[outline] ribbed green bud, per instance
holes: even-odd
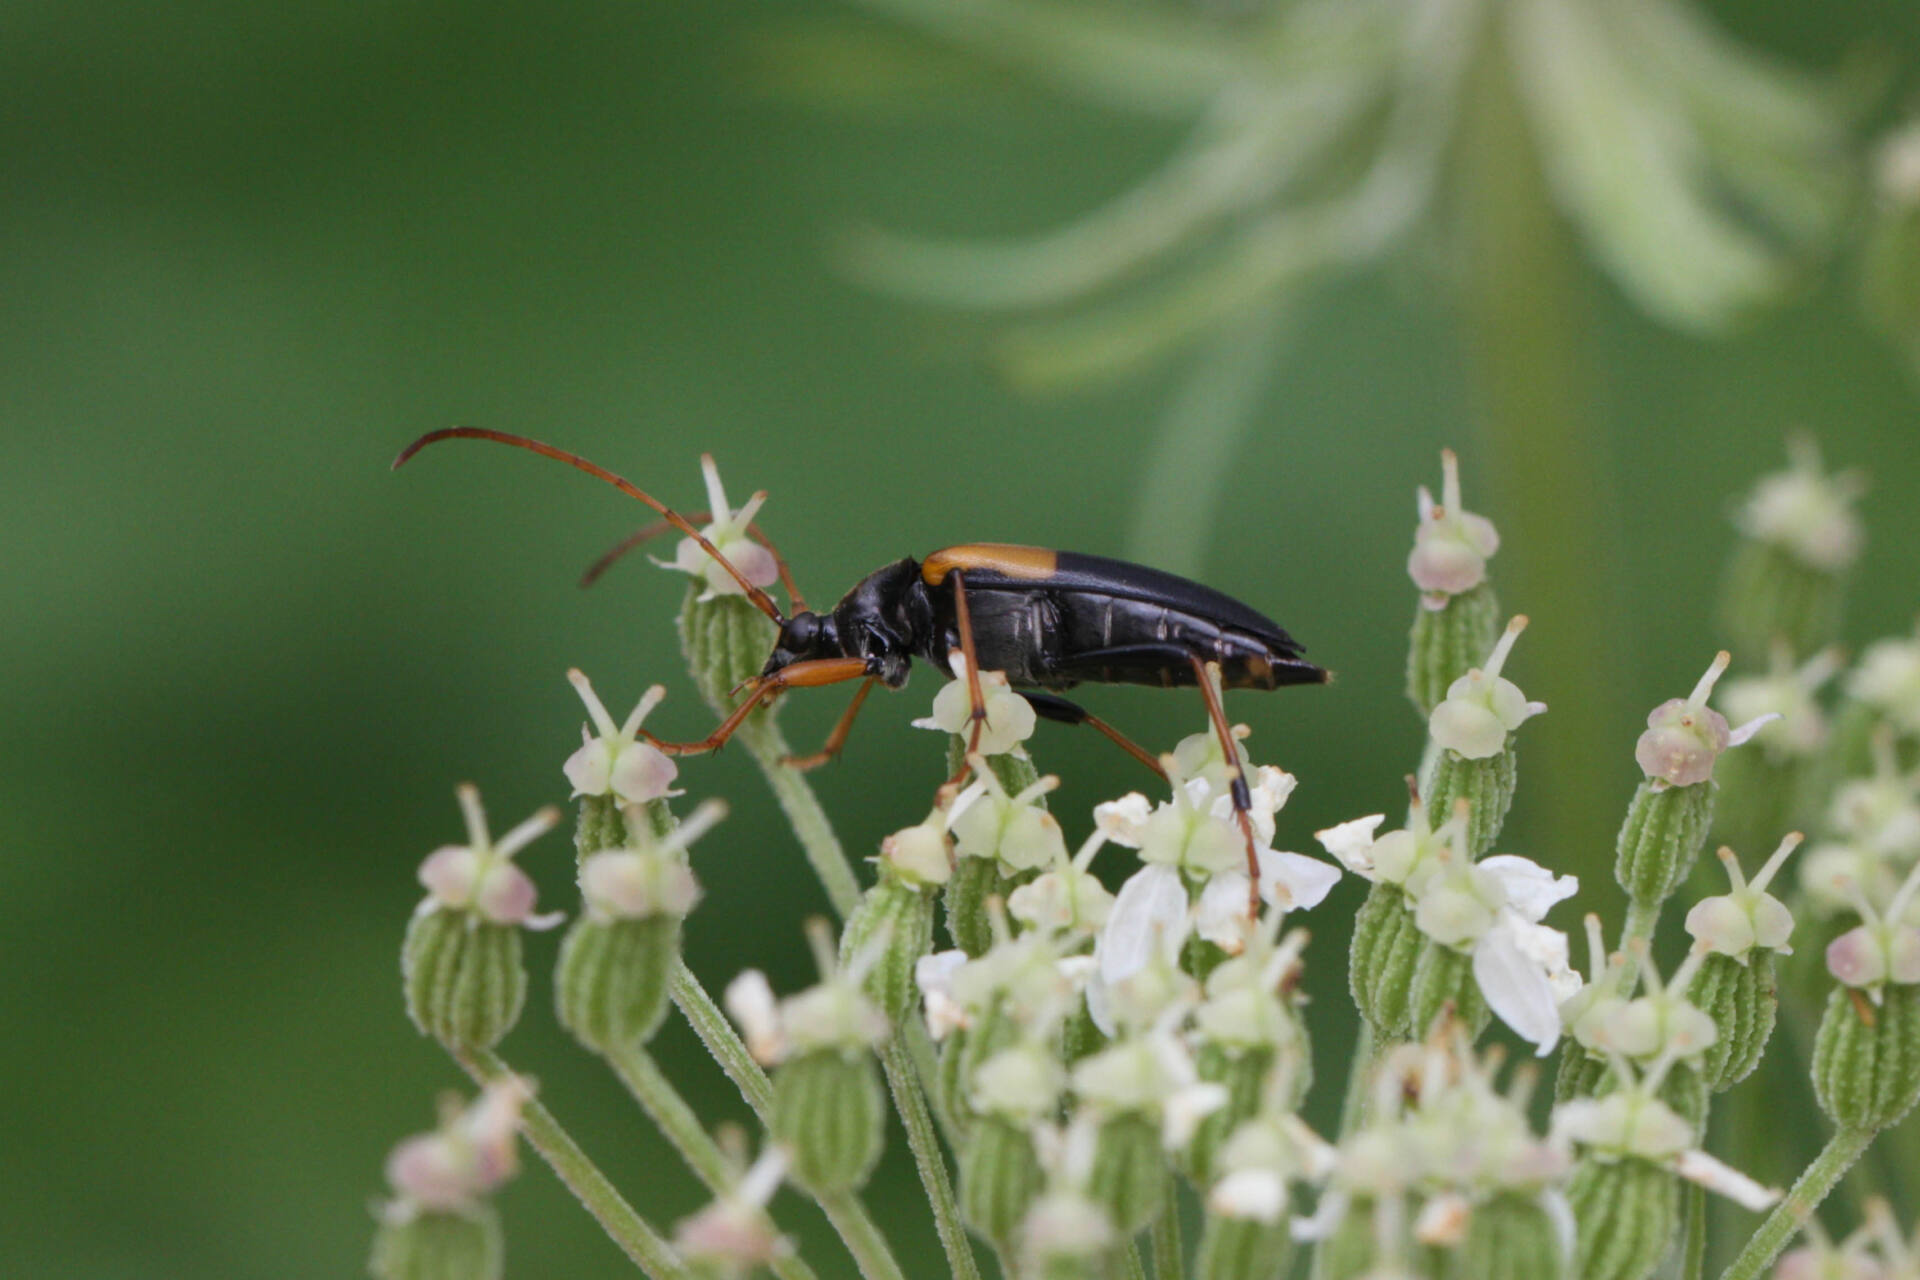
[[[471,913],[447,908],[416,914],[409,923],[402,954],[403,983],[409,1016],[422,1032],[433,1036],[449,1049],[491,1048],[513,1027],[523,1006],[527,981],[518,927],[491,923]]]
[[[1449,686],[1482,661],[1495,644],[1501,628],[1500,610],[1491,583],[1483,582],[1468,591],[1450,597],[1438,611],[1419,606],[1412,626],[1407,675],[1407,694],[1424,718],[1446,697]]]
[[[498,1219],[490,1207],[482,1206],[463,1213],[437,1211],[420,1213],[403,1222],[383,1222],[376,1232],[368,1270],[378,1280],[497,1280],[503,1273],[503,1249]]]
[[[672,831],[674,819],[664,799],[644,805],[648,828],[645,832],[630,832],[617,795],[586,795],[580,798],[574,839],[578,863],[583,864],[593,853],[628,847],[634,843],[635,837],[652,836],[660,839]]]
[[[1499,834],[1512,803],[1517,783],[1517,756],[1511,736],[1502,750],[1483,759],[1468,759],[1451,750],[1443,748],[1436,763],[1426,799],[1426,808],[1436,827],[1451,815],[1460,799],[1468,801],[1468,850],[1475,861],[1490,852]]]
[[[968,1226],[1003,1252],[1011,1247],[1031,1205],[1046,1182],[1029,1129],[997,1116],[986,1116],[972,1125],[960,1162],[959,1209]]]
[[[1473,975],[1471,957],[1428,938],[1415,967],[1409,1001],[1410,1025],[1416,1035],[1424,1036],[1436,1020],[1451,1006],[1453,1016],[1466,1027],[1471,1037],[1477,1038],[1490,1019],[1490,1010]]]
[[[1181,1170],[1202,1192],[1211,1186],[1217,1177],[1214,1158],[1235,1130],[1258,1112],[1277,1051],[1270,1046],[1258,1046],[1234,1052],[1216,1043],[1203,1043],[1196,1055],[1196,1070],[1201,1081],[1225,1085],[1228,1096],[1226,1103],[1203,1118],[1177,1162]]]
[[[1864,993],[1848,988],[1835,988],[1830,994],[1816,1037],[1812,1073],[1817,1101],[1829,1117],[1842,1127],[1877,1130],[1897,1122],[1920,1097],[1920,985],[1887,985],[1880,1005],[1872,1006]]]
[[[698,599],[703,584],[690,585],[678,622],[683,654],[698,691],[716,713],[724,715],[735,706],[734,688],[760,675],[778,636],[774,624],[741,594],[721,595],[703,602]],[[756,710],[753,719],[759,721],[768,713]]]
[[[1688,875],[1711,826],[1714,804],[1714,783],[1710,780],[1686,786],[1655,789],[1652,781],[1644,780],[1637,788],[1617,840],[1615,879],[1635,902],[1655,904],[1665,901]]]
[[[947,932],[956,946],[975,959],[991,948],[994,938],[988,903],[997,898],[1003,903],[1014,888],[1034,878],[1032,872],[1010,877],[1004,873],[996,857],[962,856],[956,860],[954,874],[945,887],[943,899]],[[1038,773],[1030,759],[1009,753],[985,757],[989,768],[1007,795],[1017,795],[1038,781]],[[948,761],[950,776],[959,772],[965,752],[965,738],[956,735],[949,738]],[[1045,797],[1040,795],[1032,803],[1045,809]]]
[[[1002,873],[998,859],[990,857],[959,857],[943,894],[946,928],[955,945],[971,958],[978,958],[992,947],[994,939],[989,902],[998,899],[1003,903],[1019,881]]]
[[[1784,639],[1795,657],[1810,655],[1838,637],[1842,594],[1841,578],[1834,573],[1809,567],[1777,545],[1743,539],[1730,564],[1722,602],[1722,624],[1732,643],[1730,647],[1744,664],[1765,665],[1774,639]]]
[[[1579,1098],[1597,1096],[1605,1079],[1609,1076],[1609,1067],[1605,1060],[1590,1054],[1576,1042],[1569,1039],[1562,1053],[1555,1080],[1555,1102],[1560,1103]]]
[[[1075,1010],[1064,1022],[1061,1029],[1062,1061],[1070,1067],[1083,1059],[1108,1047],[1111,1041],[1093,1020],[1082,997],[1076,1003]]]
[[[1101,1125],[1085,1193],[1106,1210],[1118,1235],[1127,1237],[1149,1226],[1163,1206],[1170,1173],[1158,1126],[1143,1115],[1129,1113],[1111,1117]]]
[[[1389,1040],[1406,1040],[1413,1034],[1410,1006],[1415,968],[1428,940],[1418,928],[1404,891],[1397,885],[1375,883],[1356,917],[1350,956],[1350,989],[1357,1006],[1379,1037]]]
[[[770,1129],[775,1139],[789,1152],[793,1180],[814,1193],[854,1190],[865,1182],[881,1152],[884,1120],[880,1083],[872,1057],[864,1052],[852,1054],[835,1049],[820,1049],[783,1063],[773,1072]]]
[[[919,995],[914,976],[915,963],[932,950],[933,910],[930,892],[884,871],[879,882],[866,892],[842,931],[839,956],[843,969],[878,944],[881,952],[863,979],[863,990],[893,1025],[903,1025]]]
[[[1708,955],[1688,989],[1687,1000],[1713,1018],[1718,1035],[1700,1057],[1700,1074],[1712,1092],[1723,1092],[1748,1076],[1758,1064],[1775,1026],[1777,1001],[1773,951],[1761,947],[1750,951],[1746,965],[1723,954]]]
[[[1203,1228],[1194,1270],[1194,1280],[1268,1280],[1286,1274],[1292,1246],[1286,1218],[1271,1224],[1254,1219],[1208,1214]]]
[[[967,1075],[971,1065],[967,1045],[973,1033],[965,1028],[949,1032],[940,1046],[933,1085],[934,1105],[945,1118],[953,1139],[957,1142],[964,1141],[970,1131],[973,1113],[968,1097],[970,1089]]]
[[[1505,1191],[1472,1208],[1465,1240],[1455,1249],[1436,1251],[1434,1280],[1561,1280],[1568,1276],[1568,1261],[1562,1249],[1559,1230],[1537,1197]]]
[[[1329,1236],[1319,1245],[1315,1255],[1314,1280],[1359,1280],[1373,1270],[1378,1250],[1378,1242],[1373,1224],[1374,1204],[1371,1199],[1356,1196],[1351,1201],[1345,1214]]]
[[[562,1025],[587,1049],[604,1054],[643,1045],[659,1027],[669,1005],[671,980],[681,949],[682,921],[678,915],[664,913],[642,918],[600,921],[584,916],[572,925],[562,943],[556,973],[556,1011]]]
[[[1647,1280],[1664,1257],[1677,1227],[1679,1194],[1676,1176],[1666,1168],[1637,1157],[1625,1157],[1608,1163],[1586,1158],[1577,1164],[1566,1192],[1578,1227],[1572,1274],[1583,1280]]]

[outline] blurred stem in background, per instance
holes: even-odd
[[[1552,207],[1544,174],[1526,131],[1500,29],[1492,28],[1473,69],[1457,156],[1458,219],[1465,260],[1460,293],[1480,455],[1494,476],[1504,525],[1514,546],[1525,549],[1507,563],[1512,600],[1554,602],[1532,614],[1529,662],[1555,672],[1581,672],[1587,678],[1556,684],[1535,748],[1539,761],[1528,787],[1535,847],[1569,866],[1582,850],[1606,851],[1617,821],[1618,800],[1590,782],[1607,744],[1626,740],[1630,730],[1611,691],[1629,686],[1625,654],[1611,626],[1619,573],[1604,531],[1613,513],[1604,441],[1591,416],[1590,380],[1581,351],[1586,315],[1570,234]]]

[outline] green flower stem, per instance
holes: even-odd
[[[881,1059],[896,1108],[905,1125],[910,1146],[934,1212],[936,1226],[953,1280],[981,1280],[966,1231],[961,1224],[943,1152],[925,1098],[921,1079],[915,1074],[910,1055],[898,1036],[882,1047]]]
[[[1685,1224],[1681,1259],[1680,1280],[1703,1280],[1705,1263],[1707,1228],[1706,1188],[1690,1182],[1685,1189]]]
[[[1151,1227],[1150,1240],[1156,1280],[1176,1280],[1184,1275],[1184,1253],[1181,1233],[1178,1182],[1174,1179],[1166,1179],[1163,1209]]]
[[[772,1100],[772,1086],[761,1066],[754,1060],[723,1013],[682,960],[674,973],[672,997],[687,1021],[763,1125],[767,1123]],[[863,1277],[867,1280],[905,1280],[887,1242],[860,1200],[849,1191],[817,1196],[817,1202],[853,1256]]]
[[[1630,944],[1637,938],[1651,944],[1662,906],[1661,902],[1630,899],[1620,946],[1626,960],[1622,989],[1630,990],[1637,969],[1638,957],[1636,949]]]
[[[1359,1128],[1363,1123],[1368,1083],[1376,1054],[1376,1035],[1371,1024],[1362,1017],[1350,1061],[1349,1077],[1344,1095],[1338,1131],[1339,1137],[1344,1139]]]
[[[913,1068],[924,1089],[930,1093],[933,1104],[933,1114],[942,1136],[950,1146],[958,1150],[960,1143],[959,1128],[946,1106],[941,1105],[940,1092],[929,1085],[938,1078],[938,1057],[936,1048],[923,1020],[915,1014],[902,1029]]]
[[[605,1055],[610,1067],[708,1190],[717,1196],[726,1194],[734,1186],[735,1172],[696,1114],[644,1049],[636,1045]],[[816,1280],[812,1268],[796,1255],[777,1256],[767,1265],[780,1280]]]
[[[1136,1240],[1129,1240],[1126,1244],[1115,1250],[1114,1272],[1125,1280],[1147,1280],[1145,1268]]]
[[[861,889],[849,859],[813,789],[800,771],[783,762],[792,752],[776,725],[764,717],[750,718],[735,735],[758,765],[795,832],[838,917],[847,919],[859,902]]]
[[[691,1280],[691,1273],[666,1240],[633,1209],[548,1110],[535,1099],[528,1098],[521,1110],[521,1130],[529,1143],[621,1249],[651,1280]],[[457,1062],[478,1083],[483,1084],[515,1074],[492,1050],[478,1048],[455,1052]]]
[[[696,1034],[751,1108],[764,1124],[772,1102],[771,1085],[764,1072],[739,1039],[730,1022],[682,960],[677,964],[672,981],[672,999]]]
[[[1836,1131],[1820,1154],[1795,1183],[1787,1195],[1760,1226],[1730,1266],[1722,1273],[1721,1280],[1758,1280],[1840,1180],[1870,1146],[1876,1131],[1863,1128],[1842,1128]]]
[[[1598,745],[1631,740],[1629,712],[1616,693],[1631,684],[1618,634],[1624,605],[1611,535],[1619,510],[1611,490],[1608,451],[1589,410],[1591,385],[1584,346],[1588,334],[1580,267],[1568,229],[1552,202],[1511,72],[1511,57],[1501,29],[1509,6],[1498,6],[1469,75],[1452,175],[1465,260],[1461,289],[1472,397],[1485,466],[1492,473],[1503,542],[1513,549],[1499,563],[1504,595],[1539,603],[1526,641],[1531,671],[1581,673],[1543,691],[1553,710],[1527,732],[1530,764],[1526,803],[1530,838],[1536,847],[1594,851],[1585,864],[1564,867],[1585,877],[1601,875],[1619,820],[1603,788],[1591,786]]]

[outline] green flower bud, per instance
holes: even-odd
[[[1001,1252],[1009,1249],[1045,1181],[1029,1127],[995,1116],[986,1116],[972,1126],[959,1165],[959,1209],[968,1225]]]
[[[1112,1116],[1101,1123],[1086,1190],[1088,1195],[1105,1210],[1118,1234],[1128,1237],[1150,1225],[1163,1207],[1170,1174],[1158,1125],[1149,1117],[1129,1111]]]
[[[1427,938],[1415,967],[1409,997],[1410,1025],[1416,1034],[1424,1035],[1442,1015],[1450,1011],[1466,1027],[1471,1038],[1477,1038],[1490,1019],[1491,1013],[1474,975],[1471,957]]]
[[[1714,783],[1710,779],[1688,786],[1659,786],[1651,779],[1642,782],[1635,792],[1617,840],[1616,880],[1635,902],[1658,903],[1669,897],[1689,873],[1710,829],[1714,804]]]
[[[1746,964],[1722,954],[1708,956],[1687,991],[1689,1001],[1712,1017],[1719,1035],[1700,1057],[1699,1070],[1709,1089],[1721,1093],[1747,1077],[1758,1064],[1774,1028],[1778,1004],[1774,968],[1774,952],[1760,947],[1751,952]]]
[[[1464,593],[1450,597],[1438,610],[1423,604],[1416,610],[1412,631],[1407,672],[1407,694],[1424,718],[1446,697],[1448,688],[1491,650],[1499,634],[1499,606],[1491,584],[1484,582]]]
[[[959,857],[943,894],[946,928],[955,945],[973,959],[983,955],[994,945],[994,931],[989,904],[997,900],[1004,902],[1013,889],[1032,876],[1010,877],[1002,871],[998,859],[990,857]]]
[[[604,1054],[645,1044],[658,1028],[668,1008],[672,975],[681,951],[682,917],[664,913],[641,918],[600,921],[585,917],[575,923],[562,942],[556,972],[556,1011],[562,1025],[587,1049]]]
[[[1236,1051],[1212,1042],[1202,1044],[1195,1056],[1196,1073],[1202,1082],[1224,1084],[1228,1101],[1203,1118],[1177,1162],[1182,1172],[1201,1190],[1211,1187],[1219,1175],[1214,1158],[1239,1126],[1259,1112],[1275,1063],[1278,1050],[1271,1046],[1259,1046]],[[1303,1094],[1305,1089],[1289,1079],[1289,1094]],[[1299,1098],[1290,1097],[1282,1101],[1290,1110],[1299,1104]]]
[[[683,654],[695,684],[704,699],[720,716],[729,713],[735,705],[733,690],[759,675],[778,638],[774,624],[741,594],[725,594],[702,600],[698,582],[690,587],[678,621]],[[771,712],[764,707],[749,717],[748,726],[765,723]]]
[[[1007,1011],[1004,1001],[996,1001],[977,1021],[973,1027],[950,1034],[943,1048],[937,1084],[951,1116],[961,1124],[962,1132],[974,1117],[973,1096],[975,1079],[981,1066],[1000,1052],[1018,1043],[1021,1029]]]
[[[1572,1274],[1584,1280],[1647,1280],[1664,1257],[1678,1224],[1678,1188],[1676,1176],[1663,1166],[1632,1156],[1611,1161],[1584,1158],[1576,1167],[1566,1193],[1578,1226]]]
[[[863,989],[892,1025],[901,1026],[911,1012],[919,994],[913,973],[916,962],[932,950],[933,910],[930,891],[914,885],[901,876],[884,870],[880,881],[865,893],[844,927],[839,944],[843,969],[872,949],[878,949],[863,978]]]
[[[969,1066],[967,1045],[972,1036],[971,1030],[960,1028],[949,1032],[940,1045],[932,1087],[933,1101],[938,1112],[945,1118],[946,1126],[955,1142],[964,1142],[969,1133],[974,1118],[970,1101],[970,1087],[967,1076]]]
[[[884,1116],[880,1083],[871,1054],[827,1048],[815,1050],[781,1064],[772,1074],[773,1097],[770,1118],[771,1134],[788,1152],[793,1180],[815,1194],[853,1190],[864,1183],[882,1151]]]
[[[1355,1196],[1331,1234],[1319,1244],[1314,1259],[1316,1280],[1360,1280],[1370,1274],[1376,1262],[1379,1246],[1373,1220],[1375,1212],[1374,1201],[1369,1197]]]
[[[1415,968],[1428,941],[1419,929],[1403,888],[1382,881],[1374,885],[1356,917],[1350,956],[1350,988],[1353,999],[1379,1038],[1404,1041],[1414,1033],[1410,1009]]]
[[[1887,985],[1877,1007],[1860,991],[1838,987],[1831,992],[1816,1037],[1812,1072],[1816,1098],[1826,1114],[1843,1127],[1877,1130],[1897,1122],[1920,1097],[1920,985]]]
[[[368,1269],[377,1280],[497,1280],[503,1273],[503,1250],[498,1218],[489,1206],[478,1205],[466,1210],[425,1212],[399,1221],[382,1222],[376,1233]]]
[[[1427,811],[1437,820],[1454,813],[1460,800],[1468,804],[1467,846],[1472,859],[1483,857],[1492,849],[1511,806],[1517,783],[1516,751],[1510,738],[1501,751],[1481,759],[1468,759],[1451,750],[1442,750],[1436,763],[1430,787]]]
[[[1837,636],[1844,575],[1857,557],[1863,534],[1852,506],[1865,488],[1857,473],[1825,474],[1817,446],[1806,436],[1789,439],[1790,469],[1761,478],[1735,518],[1745,537],[1731,564],[1722,600],[1723,625],[1743,659],[1763,664],[1775,639],[1784,639],[1796,656],[1809,655]]]
[[[666,802],[659,800],[623,811],[619,797],[610,794],[581,796],[579,803],[574,839],[578,863],[583,865],[592,854],[642,844],[664,838],[674,829],[675,820]],[[629,820],[629,814],[641,815],[638,828]]]
[[[415,914],[410,922],[403,945],[402,970],[408,1014],[418,1029],[452,1050],[493,1047],[514,1026],[523,1007],[527,983],[519,928],[489,922],[473,914],[444,909]]]
[[[1556,1076],[1554,1096],[1556,1104],[1577,1098],[1597,1096],[1609,1074],[1609,1067],[1605,1059],[1587,1052],[1577,1044],[1569,1044],[1562,1056]]]
[[[1569,1275],[1568,1260],[1563,1251],[1559,1229],[1538,1198],[1505,1191],[1472,1208],[1464,1240],[1458,1247],[1438,1252],[1435,1280],[1561,1280]]]
[[[1195,1280],[1265,1280],[1286,1274],[1291,1254],[1292,1243],[1286,1221],[1268,1223],[1257,1219],[1208,1214],[1203,1228],[1194,1270]]]

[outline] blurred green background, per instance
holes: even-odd
[[[771,490],[762,521],[821,602],[885,560],[966,539],[1025,541],[1114,554],[1140,544],[1138,493],[1175,371],[1152,371],[1083,394],[1022,399],[980,366],[947,319],[867,295],[834,270],[833,236],[856,221],[954,234],[1044,228],[1126,188],[1180,132],[1085,108],[911,40],[899,62],[831,61],[893,32],[854,11],[733,3],[10,5],[0,15],[0,449],[4,449],[0,912],[0,1273],[29,1277],[336,1276],[360,1272],[384,1154],[458,1074],[403,1018],[395,962],[420,856],[459,833],[452,785],[477,781],[500,827],[566,793],[560,770],[581,716],[564,670],[581,665],[619,711],[653,680],[670,685],[663,732],[705,732],[672,637],[680,584],[634,560],[583,594],[575,574],[645,513],[579,476],[507,451],[456,445],[393,477],[392,454],[420,431],[460,421],[531,433],[583,452],[686,507],[702,503],[696,457],[711,450],[736,491]],[[1588,509],[1568,512],[1610,557],[1590,574],[1548,576],[1515,527],[1493,568],[1506,604],[1537,622],[1511,669],[1530,696],[1602,708],[1574,739],[1549,715],[1521,735],[1594,810],[1554,812],[1526,787],[1505,845],[1589,876],[1594,904],[1618,917],[1605,859],[1644,711],[1689,687],[1718,643],[1711,616],[1733,495],[1780,460],[1785,429],[1815,431],[1833,463],[1870,468],[1869,544],[1848,618],[1851,641],[1906,628],[1920,599],[1920,406],[1897,358],[1861,325],[1840,274],[1736,337],[1707,343],[1660,329],[1582,266],[1577,321],[1593,440],[1580,446]],[[1344,279],[1299,316],[1214,509],[1199,576],[1277,616],[1341,677],[1332,688],[1235,701],[1258,752],[1300,775],[1281,840],[1395,803],[1421,734],[1400,692],[1415,484],[1437,484],[1440,446],[1462,450],[1469,506],[1495,517],[1528,500],[1526,468],[1486,457],[1460,318],[1416,277],[1385,271]],[[753,963],[790,989],[810,974],[798,925],[824,902],[744,757],[688,762],[684,785],[735,805],[695,862],[710,894],[690,926],[689,960],[712,984]],[[507,1053],[656,1220],[669,1223],[701,1200],[602,1070],[561,1040],[542,979]],[[903,697],[876,699],[842,763],[816,779],[852,850],[923,814],[942,745],[908,725],[937,686],[925,673]],[[1920,57],[1911,9],[1897,0],[1819,7],[1774,1],[1712,7],[1730,31],[1811,68],[1866,45],[1908,70]],[[513,1273],[625,1275],[619,1255],[537,1167],[503,1197]],[[1143,782],[1117,751],[1043,726],[1035,757],[1068,778],[1058,807],[1076,839],[1092,802]],[[1160,746],[1198,725],[1186,700],[1121,689],[1088,697],[1101,714]],[[933,1241],[910,1165],[892,1155],[874,1192],[924,1275]],[[1351,884],[1313,920],[1323,1019],[1336,1010]],[[661,1054],[712,1116],[741,1117],[683,1030],[669,1028]],[[1553,669],[1555,616],[1601,619],[1600,667]],[[553,905],[572,907],[570,848],[551,836],[523,858]],[[842,699],[794,698],[784,717],[796,742],[824,733]],[[1319,1115],[1331,1109],[1342,1046],[1326,1036]],[[536,976],[550,972],[552,934],[531,944]]]

